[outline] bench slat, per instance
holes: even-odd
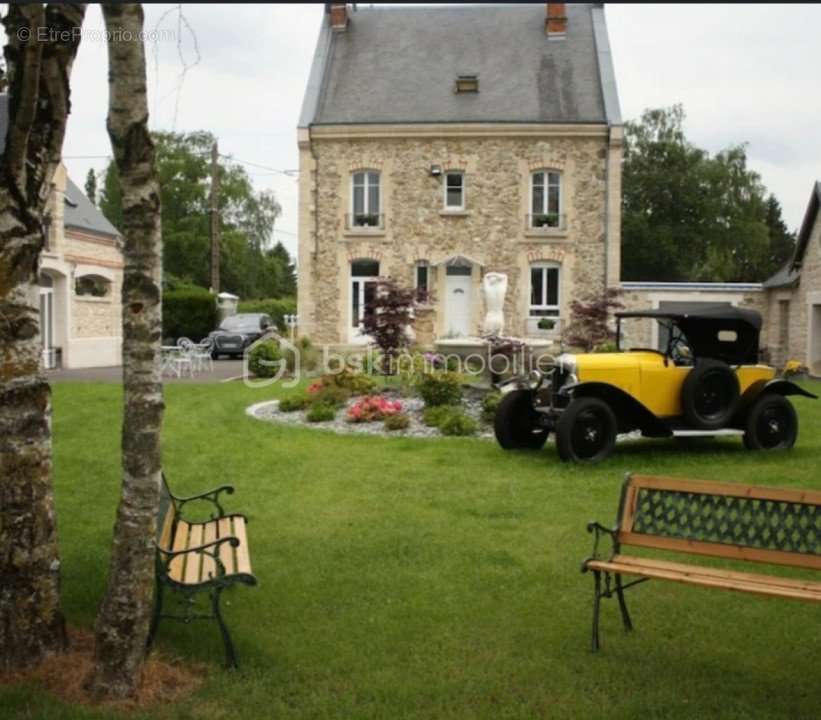
[[[202,555],[195,553],[186,553],[186,559],[185,582],[188,584],[194,584],[200,581],[201,565]],[[188,547],[194,547],[202,544],[202,525],[196,524],[191,526]]]
[[[615,555],[611,562],[633,565],[639,568],[655,568],[674,571],[683,570],[701,575],[713,576],[720,578],[735,578],[742,581],[754,582],[805,590],[821,593],[821,582],[802,579],[768,575],[725,569],[701,566],[696,566],[653,558],[622,555]]]
[[[201,582],[205,582],[216,576],[216,564],[213,558],[209,555],[202,555],[202,561],[201,576],[200,578]],[[212,521],[204,525],[203,536],[203,544],[206,544],[217,539],[217,521]],[[214,548],[209,551],[214,553]]]
[[[174,538],[173,551],[180,551],[185,549],[188,545],[188,539],[190,526],[187,522],[180,520],[177,525],[177,529]],[[184,582],[185,556],[181,555],[171,560],[168,573],[170,578],[177,582]]]
[[[224,543],[220,545],[219,555],[220,559],[224,566],[226,574],[230,575],[235,573],[235,568],[234,551],[230,544]],[[227,517],[222,517],[217,522],[218,536],[221,538],[233,535],[231,524],[231,519]]]
[[[693,585],[745,592],[762,595],[817,602],[821,602],[821,585],[817,590],[773,584],[770,577],[762,577],[755,581],[734,576],[731,571],[726,578],[707,573],[700,573],[701,567],[681,564],[678,568],[667,568],[647,566],[642,567],[634,563],[624,563],[600,561],[591,561],[588,565],[589,569],[652,578],[661,579]]]
[[[252,574],[248,548],[245,517],[233,517],[234,532],[240,542],[239,546],[236,548],[237,560],[237,573]]]

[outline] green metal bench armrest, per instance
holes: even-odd
[[[592,521],[587,524],[587,531],[594,534],[594,540],[592,554],[582,562],[582,572],[586,572],[587,568],[587,563],[592,560],[596,560],[601,559],[599,555],[599,544],[602,536],[609,536],[611,543],[611,558],[618,552],[619,544],[617,539],[618,527],[612,528],[607,527],[596,521]]]
[[[171,494],[171,496],[176,503],[178,512],[181,512],[183,506],[188,503],[199,500],[201,500],[212,503],[215,507],[217,511],[217,517],[223,517],[226,513],[219,501],[220,493],[233,494],[235,490],[233,486],[225,484],[202,493],[189,496],[178,496]]]

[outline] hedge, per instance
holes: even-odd
[[[163,293],[163,316],[162,320],[163,330],[163,338],[174,342],[181,337],[187,337],[195,341],[200,341],[218,326],[218,314],[215,296],[204,288],[189,287],[185,289],[167,291]]]
[[[268,314],[272,319],[276,326],[282,331],[286,330],[284,316],[290,314],[296,314],[296,299],[292,297],[275,299],[262,299],[241,301],[238,305],[237,313],[261,313]]]

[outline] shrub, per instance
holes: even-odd
[[[408,331],[412,326],[414,321],[413,311],[418,302],[416,288],[401,287],[391,278],[376,280],[374,295],[369,305],[371,312],[366,314],[363,321],[363,331],[369,335],[382,354],[381,370],[386,376],[395,374],[395,361],[402,351],[411,346],[411,337]]]
[[[335,419],[336,413],[336,409],[334,406],[319,402],[320,403],[313,403],[306,414],[306,420],[312,423],[329,421]]]
[[[462,397],[462,393],[459,376],[455,373],[447,371],[445,372],[436,372],[423,374],[417,381],[416,386],[417,390],[427,406],[452,405],[459,403]]]
[[[195,341],[201,340],[217,327],[218,321],[218,314],[215,297],[207,289],[194,286],[188,286],[182,289],[165,291],[162,297],[162,337],[175,341],[180,337],[187,337]]]
[[[454,408],[453,407],[442,421],[439,427],[441,434],[448,436],[465,436],[474,434],[477,430],[477,423],[463,412]]]
[[[292,412],[305,409],[311,403],[311,398],[304,393],[300,393],[282,399],[279,404],[279,410],[283,412]]]
[[[613,341],[609,341],[600,344],[594,347],[592,351],[594,353],[614,353],[619,351],[617,344]]]
[[[331,386],[343,389],[351,395],[365,395],[374,391],[376,387],[376,381],[372,378],[366,375],[360,374],[348,368],[344,368],[343,370],[337,373],[328,373],[324,375],[317,381],[324,387],[329,387]]]
[[[372,422],[382,420],[392,415],[396,415],[402,412],[402,406],[400,401],[391,401],[380,395],[363,397],[351,406],[347,411],[346,420],[353,423]]]
[[[275,340],[265,340],[255,344],[252,348],[249,354],[248,363],[249,368],[254,375],[261,378],[268,378],[273,377],[280,371],[282,356],[280,352],[279,345]]]
[[[432,406],[426,407],[423,411],[423,421],[426,426],[431,427],[439,427],[445,418],[451,414],[453,408],[450,406],[446,406]]]
[[[502,397],[501,393],[497,392],[491,392],[482,400],[482,412],[481,414],[482,420],[488,423],[492,423],[494,420],[498,406],[501,401]]]
[[[299,354],[299,368],[300,373],[307,373],[316,370],[320,364],[321,354],[313,345],[309,338],[304,336],[295,340],[294,343]],[[285,360],[287,369],[290,374],[294,374],[297,370],[296,354],[288,344],[280,347],[280,351],[283,359]]]
[[[286,330],[284,316],[290,314],[296,314],[296,299],[291,297],[276,299],[264,299],[239,301],[237,313],[261,313],[268,314],[272,319],[275,325],[282,331]]]
[[[397,431],[407,429],[410,425],[410,417],[404,413],[400,413],[398,414],[390,415],[384,419],[384,426],[387,431]]]
[[[312,404],[325,404],[337,407],[343,406],[350,397],[350,393],[343,388],[336,386],[318,386],[313,392],[314,383],[308,389],[308,395]]]

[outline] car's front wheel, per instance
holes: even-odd
[[[744,443],[749,450],[763,450],[786,449],[792,448],[796,441],[798,432],[798,422],[796,413],[791,403],[783,396],[771,393],[766,393],[755,401],[748,413],[745,426]]]
[[[533,392],[526,390],[514,390],[504,396],[498,406],[494,419],[494,432],[499,445],[506,450],[515,449],[539,449],[543,447],[549,434],[548,430],[540,427],[538,423],[539,417],[533,406]]]
[[[559,455],[562,460],[587,463],[593,463],[604,459],[611,454],[615,446],[617,431],[617,420],[610,406],[600,398],[582,397],[571,401],[567,408],[563,411],[556,428],[556,442]]]

